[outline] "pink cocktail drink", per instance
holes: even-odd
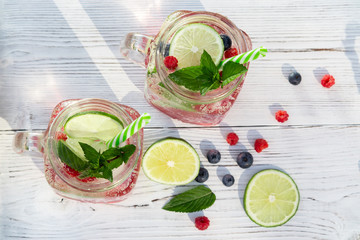
[[[38,151],[42,153],[44,160],[44,164],[45,176],[50,186],[60,195],[69,198],[87,202],[101,203],[115,202],[123,200],[127,197],[135,185],[139,174],[141,163],[143,143],[143,130],[141,130],[126,141],[124,145],[132,144],[137,148],[126,163],[117,168],[112,170],[113,180],[111,181],[103,178],[93,177],[88,177],[82,178],[79,172],[71,168],[60,159],[58,151],[58,145],[60,140],[65,142],[69,139],[64,130],[64,125],[71,116],[84,112],[94,111],[98,111],[115,116],[126,126],[140,116],[138,112],[132,108],[127,106],[99,99],[84,99],[82,100],[67,100],[59,103],[54,109],[51,116],[47,130],[43,133],[35,134],[25,132],[16,134],[15,143],[15,150],[20,153],[24,152],[24,148],[28,150]]]
[[[207,25],[214,29],[218,34],[225,35],[230,38],[232,43],[231,48],[236,49],[239,54],[251,50],[252,47],[250,39],[246,33],[239,29],[227,18],[219,14],[202,11],[198,12],[184,11],[176,11],[168,17],[155,37],[151,37],[132,33],[128,35],[122,43],[121,50],[124,56],[131,60],[144,66],[147,68],[147,74],[144,92],[145,98],[151,105],[173,118],[189,123],[201,125],[215,125],[220,123],[231,108],[236,100],[239,94],[245,79],[246,73],[239,76],[229,84],[221,88],[214,89],[202,95],[198,92],[190,90],[177,84],[168,77],[175,70],[169,70],[164,64],[164,60],[168,53],[168,48],[177,32],[190,24],[199,23]],[[133,51],[134,45],[137,50],[136,55]],[[247,69],[249,64],[244,64]]]

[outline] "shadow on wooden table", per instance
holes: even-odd
[[[355,41],[357,37],[360,38],[360,23],[358,22],[351,22],[346,25],[346,27],[345,31],[346,37],[344,41],[343,39],[343,43],[345,50],[345,54],[351,63],[352,68],[354,75],[355,83],[356,83],[358,87],[358,91],[360,92],[360,64],[359,57],[356,51],[355,46]]]

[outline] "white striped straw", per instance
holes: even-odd
[[[151,118],[151,116],[147,113],[143,113],[143,114],[126,127],[112,139],[107,141],[106,144],[109,148],[112,147],[119,147],[122,142],[124,142],[133,135],[150,122]]]
[[[267,49],[261,46],[261,47],[253,49],[254,50],[249,51],[221,61],[218,67],[220,69],[228,62],[230,61],[242,64],[255,60],[261,56],[265,57],[267,52]]]

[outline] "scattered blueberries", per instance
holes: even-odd
[[[237,163],[240,167],[246,169],[244,168],[249,168],[253,163],[253,158],[252,154],[251,154],[248,152],[242,152],[238,155],[237,159]]]
[[[165,48],[165,52],[164,55],[165,57],[169,56],[169,54],[170,44],[168,43]]]
[[[222,34],[220,35],[223,41],[224,47],[224,51],[228,50],[231,46],[232,45],[232,41],[229,36],[225,35],[226,34]]]
[[[232,186],[234,184],[235,180],[233,176],[229,174],[228,174],[224,175],[224,176],[222,180],[223,184],[228,187]]]
[[[209,150],[207,154],[207,158],[210,163],[215,164],[219,162],[221,158],[221,155],[219,151],[214,149],[210,150]]]
[[[207,169],[201,167],[199,170],[199,174],[198,175],[195,179],[197,182],[202,183],[206,181],[209,177],[209,174]]]
[[[295,71],[291,73],[288,77],[289,82],[293,85],[297,85],[301,82],[301,78],[302,79],[300,74],[297,72]]]

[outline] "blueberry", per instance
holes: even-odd
[[[289,82],[294,85],[298,85],[301,81],[301,79],[302,79],[300,74],[299,73],[295,71],[296,72],[292,72],[288,77]]]
[[[229,187],[233,185],[235,181],[233,176],[229,174],[225,174],[222,180],[222,181],[225,186]]]
[[[208,173],[207,169],[201,167],[199,170],[198,176],[194,179],[198,182],[201,183],[205,182],[208,178],[209,177],[209,173]]]
[[[237,164],[242,168],[249,168],[253,163],[253,156],[248,152],[242,152],[238,155],[237,160]]]
[[[215,164],[219,162],[221,158],[221,155],[219,151],[214,149],[210,150],[209,150],[207,154],[207,158],[210,163]]]
[[[169,56],[169,54],[170,44],[167,44],[165,48],[165,52],[164,55],[165,57]]]
[[[224,51],[228,50],[231,46],[232,45],[232,41],[229,36],[225,35],[226,34],[222,34],[220,35],[223,41],[224,47]]]

